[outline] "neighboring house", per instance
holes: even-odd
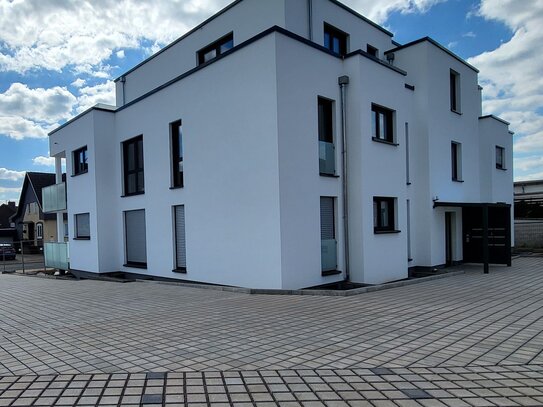
[[[515,228],[515,236],[516,248],[540,249],[543,248],[543,180],[534,180],[530,181],[519,181],[514,183],[514,206]]]
[[[15,225],[11,222],[10,218],[14,215],[17,209],[15,202],[9,201],[5,204],[0,205],[0,243],[13,243],[16,237]]]
[[[477,69],[428,37],[402,46],[393,41],[391,33],[335,0],[238,0],[116,80],[117,107],[97,105],[50,133],[50,153],[56,160],[58,189],[63,188],[60,178],[61,159],[65,158],[67,174],[70,268],[79,273],[121,272],[236,286],[292,289],[349,280],[358,283],[374,284],[407,278],[409,268],[442,266],[462,261],[509,264],[511,260],[512,138],[507,122],[481,113],[481,92]]]
[[[35,249],[39,250],[43,245],[45,241],[55,242],[58,241],[56,215],[44,213],[42,199],[42,191],[44,188],[55,184],[55,174],[51,173],[27,172],[24,178],[21,194],[17,211],[11,218],[11,221],[14,225],[17,231],[17,241],[23,241],[30,250]]]

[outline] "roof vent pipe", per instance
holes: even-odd
[[[349,241],[348,218],[348,195],[347,172],[347,151],[346,128],[346,122],[347,118],[346,113],[346,87],[349,83],[349,76],[342,76],[338,78],[338,83],[340,87],[341,105],[341,120],[342,142],[342,176],[343,198],[343,215],[344,237],[344,244],[345,280],[349,281],[350,277],[349,266]]]

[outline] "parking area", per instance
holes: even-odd
[[[241,294],[152,283],[120,283],[89,281],[69,281],[10,275],[0,275],[0,405],[158,405],[367,406],[424,406],[543,405],[543,257],[526,257],[515,260],[512,268],[495,267],[485,276],[478,267],[467,268],[467,274],[350,297],[282,296]]]

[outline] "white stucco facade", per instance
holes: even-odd
[[[408,278],[408,268],[437,266],[463,260],[464,233],[462,215],[465,205],[489,204],[505,207],[513,202],[512,139],[507,123],[492,116],[481,117],[481,97],[476,70],[428,38],[398,47],[392,40],[391,34],[335,1],[239,0],[117,80],[117,107],[97,106],[50,133],[50,153],[55,158],[66,157],[70,268],[87,273],[121,272],[242,287],[295,289],[343,281],[372,284]],[[145,210],[146,263],[137,267],[127,261],[125,211]],[[140,135],[143,140],[144,192],[126,195],[124,142]],[[321,175],[319,170],[319,97],[331,103],[335,172]],[[321,197],[334,198],[333,233],[337,250],[335,270],[322,270]],[[170,123],[182,120],[183,187],[173,189]],[[186,268],[176,271],[176,230],[174,207],[184,205]],[[233,47],[211,61],[199,65],[197,52],[232,32]],[[393,129],[385,142],[372,136],[372,108],[386,111]],[[328,25],[346,35],[346,52],[339,56],[324,47],[324,30]],[[451,143],[459,143],[461,179],[451,180]],[[458,74],[459,111],[450,111],[450,72]],[[89,236],[77,239],[74,220],[76,215],[89,213]],[[392,215],[385,226],[374,212],[375,200],[386,199]],[[87,169],[78,174],[74,167],[74,152],[86,145]],[[497,168],[495,147],[503,148],[505,164]],[[368,45],[376,49],[377,57],[367,54]],[[338,85],[339,77],[348,77],[348,84]],[[348,228],[348,252],[345,247],[345,224]],[[346,191],[348,212],[344,212]]]

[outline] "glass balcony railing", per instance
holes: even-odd
[[[333,143],[323,142],[325,141],[319,141],[319,170],[321,174],[335,175],[335,148]]]
[[[52,268],[63,270],[69,270],[69,258],[68,243],[58,243],[46,242],[44,245],[45,267]]]
[[[66,185],[63,181],[63,183],[52,185],[48,187],[42,189],[43,210],[45,213],[63,211],[67,209],[66,198]]]
[[[321,240],[321,271],[331,271],[337,269],[337,244],[336,240]]]

